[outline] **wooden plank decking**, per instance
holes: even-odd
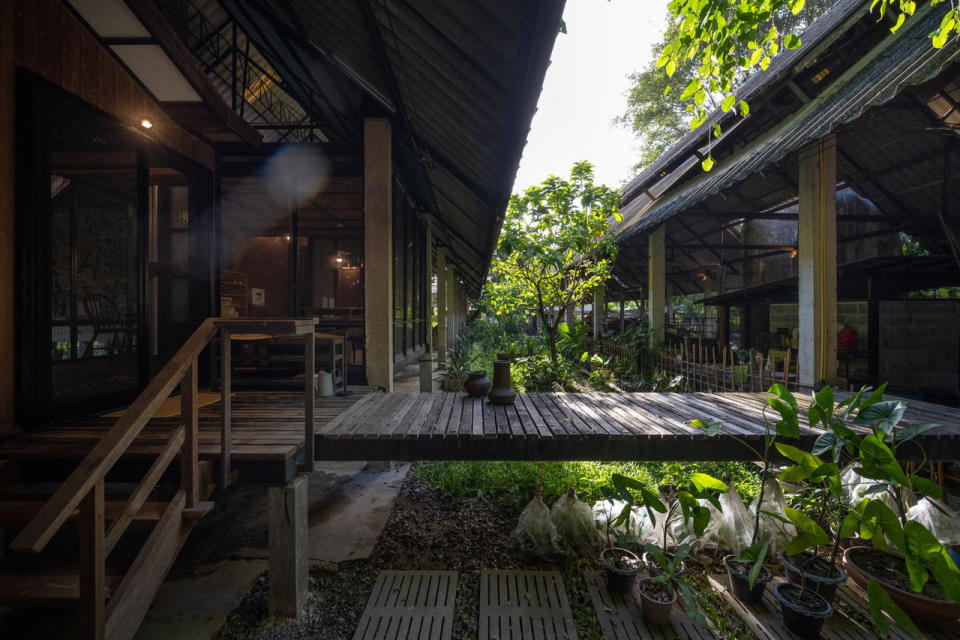
[[[458,393],[385,393],[371,394],[316,431],[315,447],[318,460],[444,460],[751,460],[755,455],[738,440],[748,440],[756,448],[763,437],[763,418],[767,395],[762,393],[521,393],[513,406],[499,406]],[[911,402],[902,425],[932,423],[943,425],[919,437],[931,460],[960,460],[960,410],[919,402]],[[688,423],[695,418],[723,423],[721,434],[711,437]],[[811,446],[822,431],[802,422],[799,446]],[[767,417],[774,421],[776,414],[767,409]]]
[[[268,482],[282,482],[291,478],[303,456],[304,434],[303,394],[298,392],[234,392],[232,396],[232,421],[231,460],[243,479]],[[0,443],[0,459],[76,461],[83,458],[116,421],[115,417],[100,416],[71,423],[42,428]],[[180,417],[153,418],[122,459],[150,461],[158,455],[180,422]],[[217,461],[220,456],[221,405],[219,401],[199,408],[199,451],[201,459]],[[369,393],[371,387],[352,387],[355,395],[316,398],[315,421],[320,428]]]

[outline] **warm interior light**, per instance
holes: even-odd
[[[146,118],[144,118],[140,120],[140,126],[145,129],[150,129],[154,126],[153,125],[152,121]]]
[[[284,239],[288,241],[292,240],[291,239],[291,236],[289,234],[285,234],[287,235],[284,235]]]
[[[798,254],[798,253],[797,249],[793,248],[795,249],[791,249],[790,253],[790,257],[792,258],[796,258]]]
[[[343,262],[343,258],[339,256],[335,258],[335,260],[337,263],[341,263]]]

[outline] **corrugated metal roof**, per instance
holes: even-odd
[[[702,173],[673,192],[667,194],[627,228],[620,228],[620,238],[625,239],[658,225],[672,216],[695,206],[709,196],[715,194],[776,163],[809,142],[828,134],[840,125],[856,118],[871,106],[891,101],[904,86],[920,84],[939,72],[945,65],[957,60],[960,53],[960,41],[954,37],[941,50],[931,47],[928,35],[939,22],[940,14],[925,4],[900,31],[887,37],[881,44],[865,54],[855,66],[849,70],[821,95],[813,99],[781,124],[747,145],[735,155],[721,161],[710,173]]]

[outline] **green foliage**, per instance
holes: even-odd
[[[631,129],[640,142],[641,154],[638,166],[645,166],[654,160],[668,147],[689,131],[693,113],[679,97],[696,77],[700,64],[697,58],[691,57],[675,60],[671,76],[656,64],[661,58],[668,43],[674,42],[680,35],[681,20],[678,14],[669,12],[662,38],[652,48],[651,63],[644,69],[631,74],[626,111],[616,119],[616,123]],[[781,10],[763,22],[760,28],[769,28],[775,21],[779,28],[788,33],[801,32],[812,21],[833,4],[833,0],[810,0],[800,15],[794,15],[788,10]],[[710,91],[704,102],[713,106],[720,105],[731,111],[735,106],[735,96],[724,96]],[[754,70],[740,68],[732,82],[732,87],[738,87]],[[746,43],[737,45],[738,55],[746,55]],[[737,107],[745,116],[750,110],[745,103]]]
[[[497,315],[534,314],[540,318],[552,361],[558,363],[558,329],[568,308],[587,298],[610,278],[618,244],[608,233],[610,219],[620,220],[618,191],[595,183],[592,164],[578,161],[573,167],[568,179],[553,176],[511,197],[492,266],[490,278],[484,289],[484,304]]]
[[[749,106],[736,95],[738,79],[759,69],[766,70],[780,50],[798,48],[802,43],[798,28],[795,33],[778,20],[786,13],[796,16],[807,10],[805,0],[670,0],[669,9],[675,29],[661,50],[656,64],[663,69],[668,78],[693,67],[694,75],[682,89],[679,99],[690,114],[690,128],[695,129],[706,122],[710,109],[719,104],[723,111],[738,110],[741,116],[747,116]],[[871,0],[870,7],[880,20],[889,20],[891,32],[896,32],[915,11],[917,4],[914,0]],[[952,33],[960,32],[960,8],[952,1],[947,7],[939,27],[930,35],[932,47],[942,47]],[[707,137],[720,135],[719,126],[707,131]],[[712,165],[712,159],[708,155],[703,168],[708,171]],[[945,0],[931,0],[931,5],[943,5]]]
[[[413,475],[454,497],[473,497],[497,499],[519,510],[533,496],[538,479],[542,481],[544,501],[551,503],[573,487],[582,501],[595,502],[603,498],[601,487],[610,484],[613,474],[620,474],[641,483],[653,492],[661,484],[679,484],[693,473],[700,472],[716,477],[730,477],[729,484],[735,487],[746,502],[754,499],[760,490],[756,466],[743,463],[621,462],[602,462],[572,461],[568,462],[450,462],[420,463],[414,468]]]

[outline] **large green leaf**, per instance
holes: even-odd
[[[725,483],[707,474],[699,472],[696,472],[690,475],[690,479],[698,491],[711,490],[725,492],[730,488]]]
[[[806,534],[811,545],[821,545],[826,544],[830,541],[830,537],[818,523],[801,511],[787,506],[784,511],[787,516],[801,534]]]
[[[876,428],[888,435],[891,434],[896,426],[902,418],[907,406],[906,404],[900,401],[881,401],[860,410],[855,418],[854,423],[860,425],[868,425]]]
[[[926,638],[912,620],[894,602],[889,595],[875,579],[869,579],[867,588],[871,617],[875,628],[880,636],[886,636],[890,631],[891,625],[887,615],[903,630],[918,638]]]

